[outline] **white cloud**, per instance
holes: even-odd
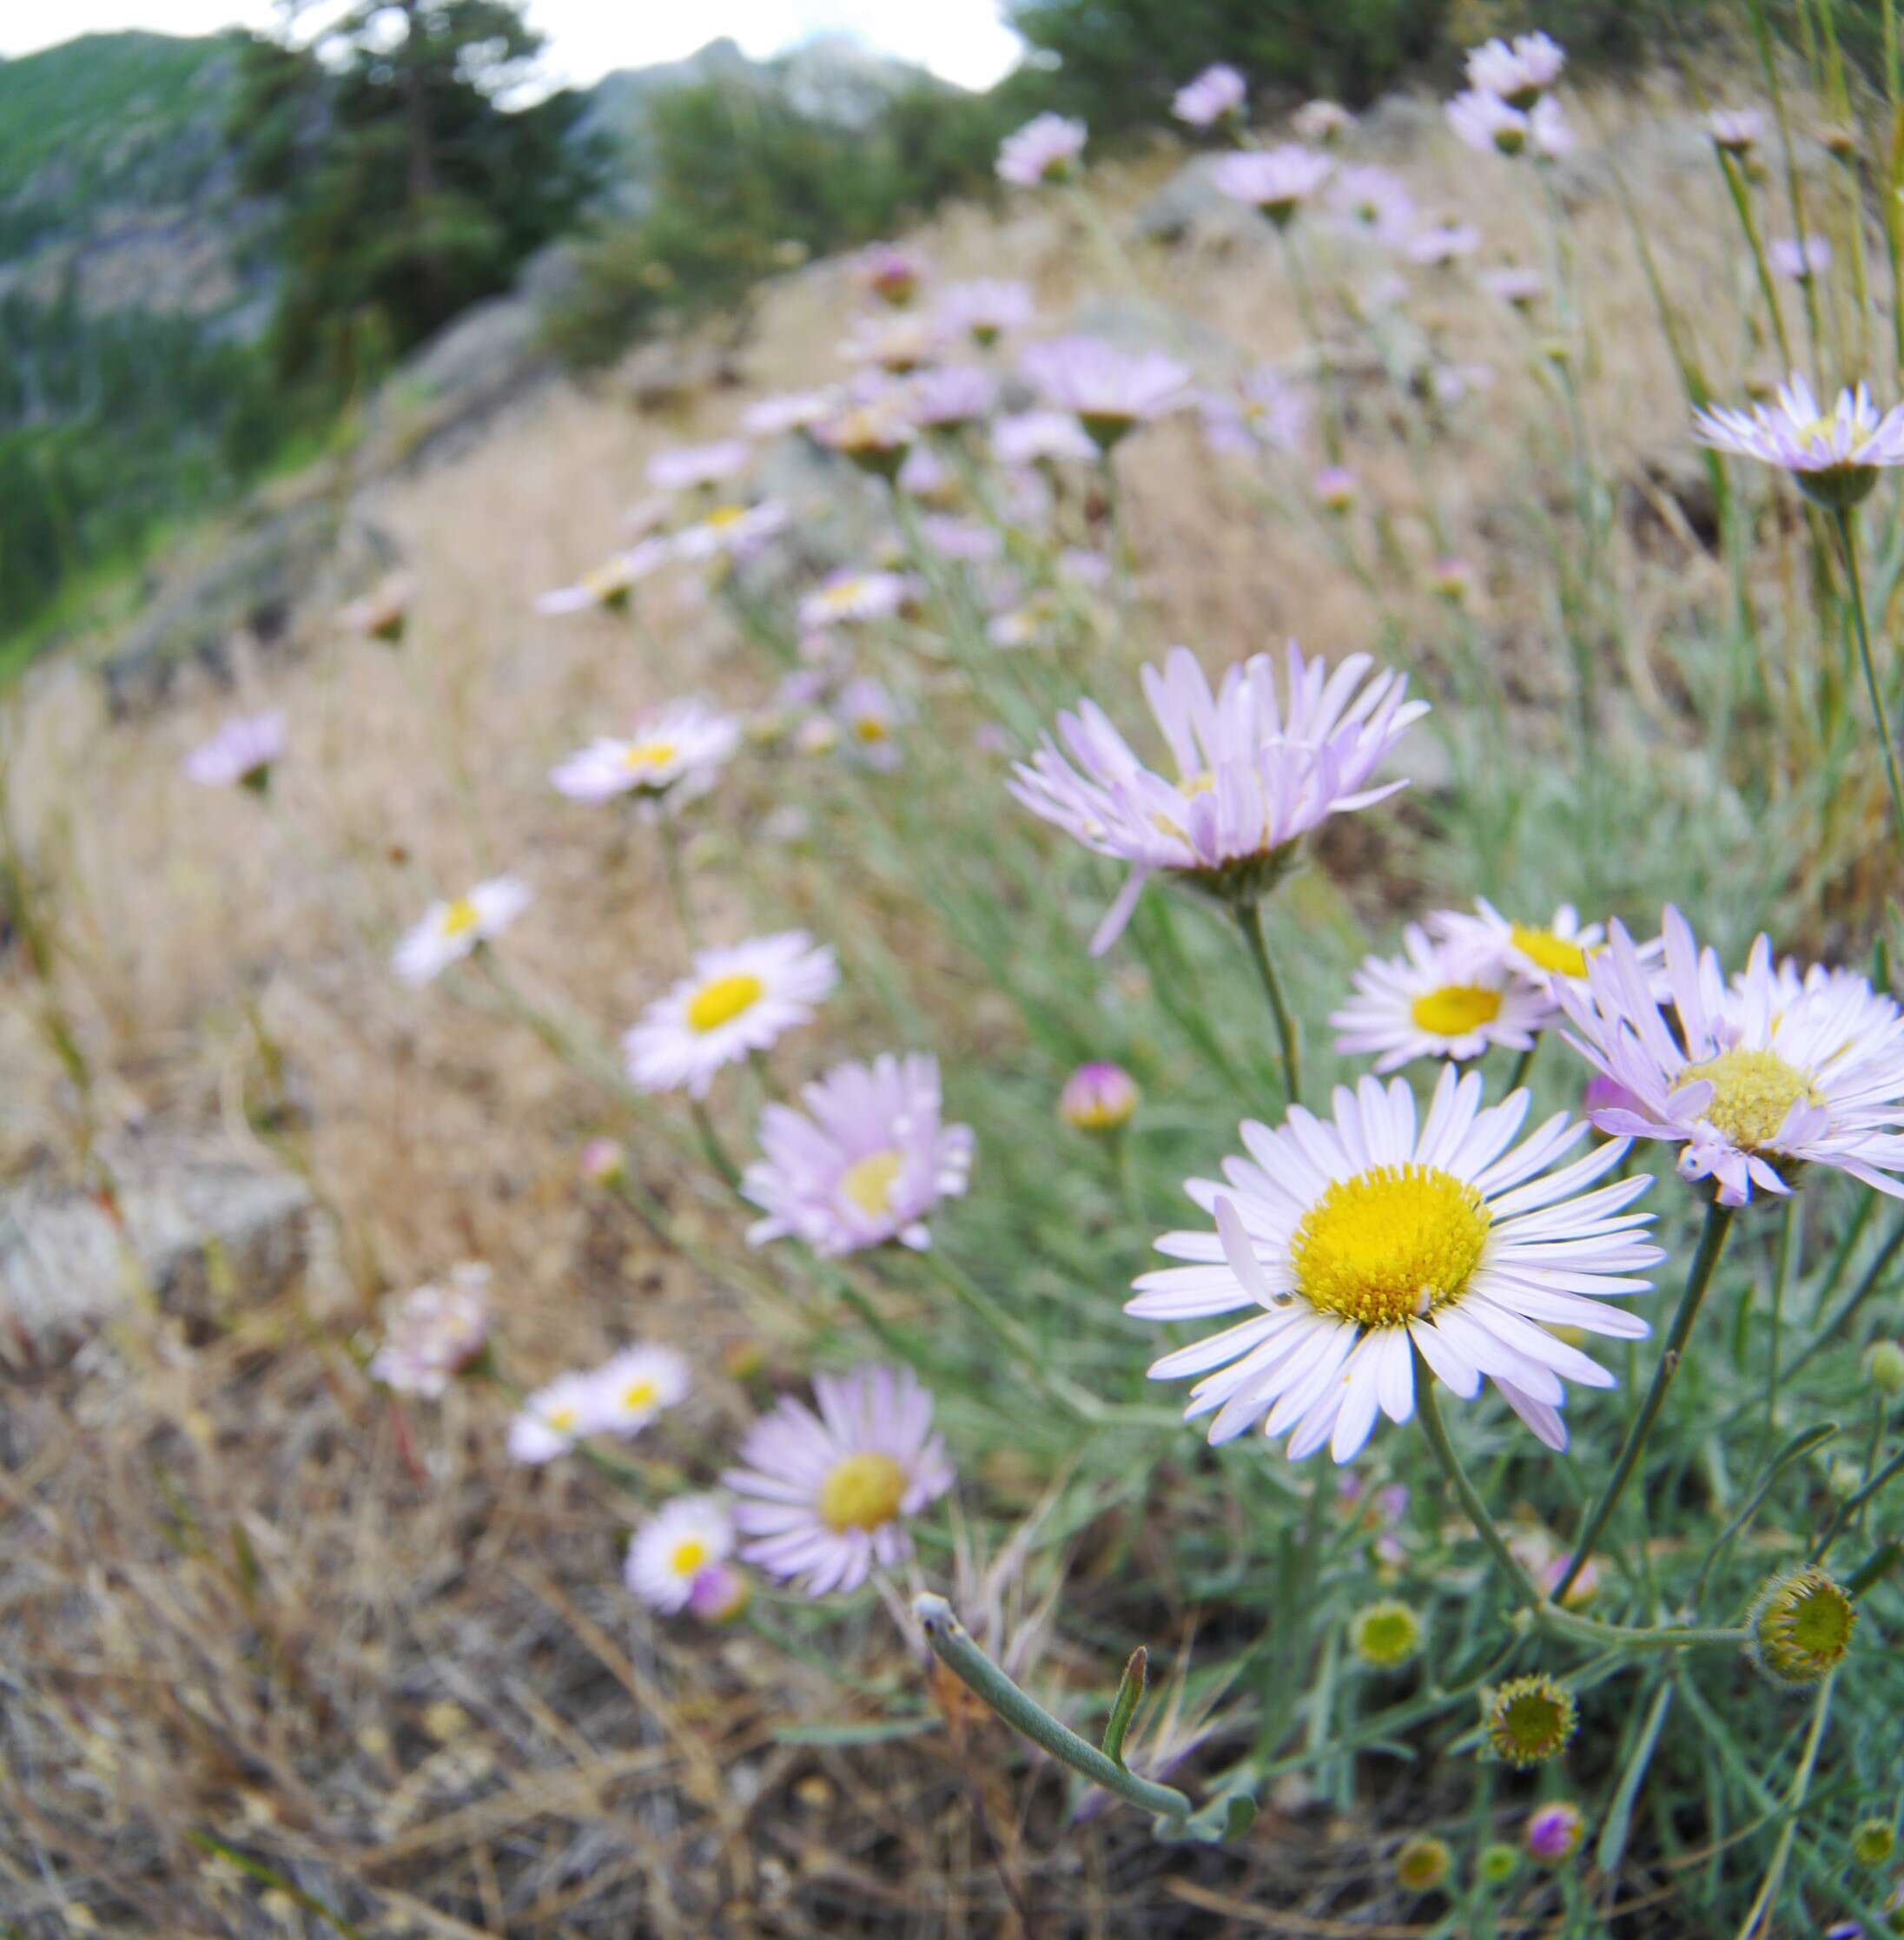
[[[676,9],[652,6],[641,0],[528,0],[527,15],[549,42],[544,62],[552,80],[587,85],[612,69],[683,58],[712,38],[728,35],[756,58],[768,56],[817,31],[843,31],[968,87],[988,86],[1012,65],[1021,44],[1000,18],[997,0],[711,0]],[[195,36],[229,25],[270,26],[277,14],[270,0],[61,0],[59,6],[37,11],[5,5],[0,12],[0,55],[19,55],[89,32],[136,28]]]

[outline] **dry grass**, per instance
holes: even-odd
[[[924,1680],[878,1610],[829,1632],[823,1651],[867,1693],[747,1633],[712,1639],[646,1620],[618,1587],[615,1512],[585,1468],[515,1469],[503,1459],[493,1402],[466,1393],[406,1421],[345,1350],[378,1297],[471,1255],[494,1264],[510,1365],[530,1380],[643,1334],[690,1340],[703,1369],[757,1348],[765,1374],[704,1379],[672,1445],[688,1452],[727,1443],[800,1343],[744,1270],[711,1277],[657,1252],[631,1217],[578,1188],[574,1155],[604,1108],[519,1026],[399,986],[384,967],[389,942],[429,895],[506,865],[535,881],[539,911],[511,942],[521,973],[608,1028],[627,1019],[679,962],[656,855],[545,787],[554,757],[645,703],[693,687],[745,705],[764,697],[760,665],[684,582],[649,610],[651,643],[611,620],[538,621],[529,600],[612,549],[649,451],[725,427],[734,396],[663,423],[563,390],[446,467],[377,485],[367,509],[397,537],[421,590],[408,643],[396,655],[308,619],[298,650],[136,724],[112,726],[81,666],[39,669],[14,710],[12,798],[70,948],[57,980],[95,1079],[84,1098],[44,1051],[36,991],[16,958],[0,1013],[0,1137],[8,1157],[70,1162],[82,1133],[152,1121],[221,1132],[241,1147],[268,1092],[253,1013],[285,1061],[288,1111],[274,1142],[317,1180],[344,1237],[344,1273],[192,1338],[164,1317],[130,1317],[69,1369],[9,1391],[0,1439],[0,1931],[259,1935],[326,1930],[295,1888],[372,1935],[1417,1934],[1366,1883],[1385,1836],[1381,1805],[1339,1824],[1292,1796],[1235,1851],[1155,1848],[1128,1814],[1068,1832],[1049,1775],[1014,1781],[988,1722],[844,1751],[780,1742],[779,1726],[869,1713]],[[1375,599],[1329,564],[1316,529],[1263,519],[1183,426],[1133,447],[1130,491],[1154,638],[1188,638],[1215,664],[1289,632],[1332,650],[1436,625],[1426,600]],[[1535,709],[1558,688],[1535,593],[1517,574],[1519,439],[1548,410],[1522,370],[1513,322],[1425,284],[1415,313],[1498,380],[1454,411],[1430,462],[1463,547],[1488,567],[1480,614],[1500,677]],[[1578,211],[1603,356],[1596,434],[1618,476],[1683,445],[1681,399],[1615,201],[1603,193]],[[1593,103],[1643,204],[1671,214],[1673,288],[1704,302],[1734,278],[1716,183],[1656,131],[1669,102]],[[1272,256],[1213,246],[1139,258],[1173,308],[1257,356],[1294,356],[1301,336]],[[1026,274],[1054,316],[1103,280],[1088,236],[1046,208],[1005,220],[954,212],[922,239],[945,273]],[[1611,558],[1637,691],[1673,718],[1672,617],[1719,591],[1705,551],[1657,525]],[[723,798],[711,840],[755,865],[703,890],[711,932],[737,934],[765,893],[797,914],[822,907],[815,863],[782,864],[760,834],[774,771]],[[183,785],[178,759],[234,703],[284,707],[296,748],[268,808]],[[824,267],[770,298],[751,372],[763,392],[826,372],[849,300]],[[1469,161],[1438,136],[1406,163],[1425,208],[1468,207]],[[1405,507],[1418,496],[1396,439],[1373,423],[1356,442],[1372,499]],[[658,1158],[655,1182],[719,1250],[730,1223]],[[1486,208],[1490,256],[1534,254],[1524,212]],[[984,1034],[983,1014],[938,1019],[942,1052]],[[1425,558],[1425,527],[1403,513],[1392,543]],[[265,1866],[250,1877],[207,1838]]]

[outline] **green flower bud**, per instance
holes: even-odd
[[[1504,1884],[1512,1877],[1519,1865],[1519,1854],[1513,1846],[1502,1843],[1494,1843],[1484,1847],[1478,1857],[1478,1870],[1483,1883],[1496,1886]]]
[[[1904,1344],[1889,1339],[1873,1343],[1864,1354],[1863,1369],[1867,1379],[1884,1395],[1894,1397],[1904,1392]]]
[[[1853,1830],[1849,1843],[1853,1857],[1860,1865],[1869,1868],[1881,1867],[1889,1859],[1896,1844],[1894,1827],[1887,1820],[1870,1819],[1861,1823]]]
[[[1414,1611],[1405,1602],[1392,1599],[1377,1601],[1357,1612],[1350,1621],[1352,1647],[1365,1663],[1380,1669],[1393,1669],[1407,1662],[1419,1651],[1423,1628]]]
[[[1553,1678],[1540,1673],[1515,1679],[1484,1693],[1484,1731],[1490,1749],[1497,1759],[1517,1767],[1531,1766],[1557,1756],[1572,1737],[1577,1720],[1577,1706],[1570,1693]]]
[[[1768,1581],[1749,1613],[1749,1650],[1756,1667],[1773,1681],[1794,1687],[1816,1683],[1846,1659],[1857,1620],[1857,1609],[1839,1583],[1823,1568],[1808,1566],[1782,1574]]]
[[[1446,1843],[1432,1836],[1415,1835],[1404,1841],[1395,1855],[1394,1877],[1404,1891],[1425,1895],[1441,1887],[1450,1876],[1453,1857]]]

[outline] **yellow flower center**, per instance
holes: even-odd
[[[762,980],[750,973],[737,973],[711,980],[697,992],[687,1006],[686,1019],[690,1027],[697,1033],[706,1034],[734,1020],[757,1002],[765,992]]]
[[[1586,973],[1586,954],[1580,945],[1548,929],[1536,929],[1515,922],[1510,930],[1512,947],[1544,971],[1575,979],[1583,978]]]
[[[625,567],[613,563],[584,574],[580,583],[581,588],[598,602],[606,602],[626,593],[631,582]]]
[[[663,740],[653,740],[629,744],[623,751],[620,760],[624,768],[631,772],[661,769],[675,759],[678,751],[677,744]]]
[[[1732,1145],[1742,1150],[1757,1150],[1775,1138],[1793,1105],[1802,1100],[1815,1104],[1821,1099],[1808,1078],[1773,1051],[1735,1048],[1683,1070],[1681,1084],[1709,1080],[1715,1089],[1703,1117]]]
[[[1460,1296],[1481,1258],[1491,1220],[1484,1200],[1475,1187],[1441,1170],[1411,1164],[1376,1165],[1330,1186],[1304,1216],[1292,1243],[1291,1264],[1299,1290],[1315,1308],[1372,1327],[1398,1326]]]
[[[869,1532],[896,1517],[906,1490],[906,1477],[897,1461],[888,1455],[867,1452],[847,1456],[835,1465],[822,1485],[818,1505],[822,1519],[836,1534],[856,1528]]]
[[[1411,1015],[1415,1026],[1432,1035],[1451,1039],[1462,1037],[1493,1021],[1501,1011],[1502,992],[1487,986],[1471,985],[1450,985],[1425,993],[1411,1002]]]
[[[725,530],[734,525],[745,516],[746,507],[737,505],[726,505],[717,508],[708,514],[704,524],[717,530]]]
[[[708,1545],[698,1537],[689,1537],[677,1543],[670,1555],[670,1567],[675,1574],[684,1577],[691,1577],[709,1561]]]
[[[859,741],[869,743],[879,742],[887,737],[888,730],[886,723],[878,717],[861,715],[853,723],[854,733]]]
[[[623,1391],[621,1397],[623,1406],[631,1412],[652,1407],[658,1398],[658,1387],[652,1379],[643,1377],[631,1382]]]
[[[578,1410],[572,1404],[562,1403],[550,1409],[545,1417],[546,1426],[559,1433],[568,1433],[576,1426],[578,1419]]]
[[[466,896],[457,898],[446,906],[440,922],[442,934],[447,938],[461,937],[477,929],[480,921],[480,914],[472,900]]]
[[[860,1159],[848,1168],[843,1178],[841,1189],[844,1199],[869,1217],[879,1217],[889,1212],[892,1190],[903,1165],[901,1152],[889,1149],[877,1151]]]

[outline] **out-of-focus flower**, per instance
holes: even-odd
[[[1188,368],[1159,351],[1125,354],[1099,338],[1075,335],[1032,347],[1021,360],[1021,373],[1050,406],[1073,413],[1101,451],[1107,451],[1138,426],[1183,406],[1190,401]]]
[[[552,770],[551,782],[558,791],[573,800],[596,802],[632,795],[645,812],[669,810],[706,793],[740,743],[740,723],[734,716],[716,711],[697,698],[676,701],[646,716],[628,738],[599,737]]]
[[[846,362],[870,366],[896,376],[911,373],[929,363],[938,353],[940,340],[936,320],[926,313],[873,313],[859,317],[838,346],[838,353]]]
[[[1825,236],[1815,234],[1802,239],[1782,237],[1770,240],[1766,252],[1772,268],[1782,276],[1802,285],[1829,269],[1834,256],[1830,243]]]
[[[287,741],[283,713],[274,711],[250,716],[235,717],[225,722],[213,736],[192,751],[182,764],[185,776],[200,785],[216,788],[244,787],[261,795],[268,790],[272,769],[283,756]]]
[[[996,531],[977,519],[935,512],[920,519],[920,535],[930,551],[941,558],[969,564],[981,564],[995,560],[1002,555],[1003,543]]]
[[[648,483],[658,492],[675,492],[700,488],[726,482],[743,474],[753,462],[754,449],[745,439],[729,439],[701,445],[676,447],[654,454],[645,469]]]
[[[1278,227],[1287,227],[1302,206],[1315,197],[1335,168],[1329,157],[1299,144],[1286,143],[1267,150],[1246,150],[1224,155],[1211,170],[1211,183],[1221,195],[1253,208]]]
[[[455,1376],[481,1354],[488,1336],[490,1268],[483,1263],[463,1262],[452,1268],[445,1282],[426,1283],[410,1291],[386,1309],[384,1341],[368,1363],[370,1376],[394,1390],[433,1399],[442,1396]]]
[[[1326,99],[1314,99],[1298,109],[1291,119],[1292,132],[1303,142],[1326,148],[1336,143],[1355,126],[1355,117],[1339,103]]]
[[[1482,239],[1479,231],[1471,224],[1445,221],[1418,232],[1405,245],[1405,253],[1411,262],[1430,267],[1448,264],[1478,249]]]
[[[1530,110],[1557,82],[1565,64],[1564,50],[1543,31],[1517,36],[1511,43],[1497,37],[1469,50],[1464,63],[1470,87],[1496,96],[1518,109]]]
[[[996,173],[1005,182],[1021,187],[1034,187],[1067,178],[1077,165],[1088,135],[1084,122],[1048,113],[1040,115],[1002,140],[997,156]]]
[[[810,429],[839,408],[840,399],[836,391],[817,390],[801,393],[774,394],[757,400],[741,413],[743,428],[755,436],[777,436],[792,431]]]
[[[1491,150],[1511,156],[1527,152],[1551,160],[1570,151],[1574,140],[1557,102],[1544,96],[1525,113],[1491,93],[1471,90],[1451,98],[1445,109],[1451,128],[1466,145],[1484,152]]]
[[[1869,1868],[1880,1867],[1887,1862],[1895,1849],[1897,1842],[1894,1826],[1889,1819],[1870,1818],[1861,1822],[1854,1828],[1848,1842],[1853,1857],[1859,1864]]]
[[[1185,1190],[1216,1229],[1165,1234],[1157,1250],[1190,1264],[1145,1274],[1126,1310],[1154,1321],[1181,1321],[1253,1308],[1253,1317],[1155,1363],[1153,1379],[1199,1376],[1186,1418],[1214,1412],[1208,1439],[1224,1442],[1262,1420],[1267,1436],[1289,1434],[1288,1457],[1300,1460],[1327,1442],[1339,1463],[1360,1449],[1380,1414],[1405,1422],[1414,1410],[1417,1352],[1431,1375],[1466,1399],[1489,1377],[1525,1424],[1550,1448],[1565,1447],[1563,1378],[1597,1388],[1614,1385],[1614,1376],[1549,1330],[1558,1325],[1632,1340],[1649,1329],[1609,1299],[1646,1288],[1636,1277],[1664,1256],[1643,1236],[1649,1216],[1626,1211],[1650,1183],[1643,1176],[1589,1190],[1620,1163],[1625,1145],[1603,1145],[1557,1170],[1547,1169],[1586,1134],[1586,1125],[1557,1115],[1515,1147],[1529,1100],[1524,1092],[1484,1109],[1481,1076],[1445,1067],[1423,1122],[1406,1082],[1362,1078],[1354,1092],[1338,1088],[1332,1124],[1296,1107],[1276,1132],[1251,1122],[1241,1128],[1249,1158],[1226,1160],[1223,1180],[1189,1179]]]
[[[1420,1650],[1423,1626],[1411,1606],[1393,1598],[1373,1603],[1358,1611],[1350,1622],[1351,1644],[1359,1659],[1377,1669],[1394,1669],[1410,1661]]]
[[[1866,1349],[1861,1364],[1865,1376],[1881,1394],[1893,1397],[1904,1393],[1904,1344],[1895,1340],[1884,1339],[1874,1342]]]
[[[988,348],[1006,333],[1028,327],[1034,320],[1035,307],[1030,291],[1021,282],[992,279],[979,279],[948,286],[941,294],[936,308],[939,327],[948,340],[964,335],[982,348]]]
[[[1661,974],[1643,962],[1623,925],[1612,923],[1607,945],[1589,957],[1584,986],[1557,982],[1555,989],[1574,1028],[1567,1041],[1636,1100],[1634,1108],[1597,1111],[1595,1125],[1614,1135],[1663,1140],[1682,1146],[1677,1170],[1689,1183],[1713,1178],[1722,1204],[1743,1205],[1755,1187],[1782,1197],[1792,1190],[1786,1171],[1807,1162],[1839,1169],[1881,1192],[1904,1198],[1904,1138],[1894,1129],[1904,1117],[1904,1030],[1897,1004],[1851,972],[1775,965],[1768,937],[1755,940],[1742,977],[1727,985],[1715,951],[1700,949],[1684,917],[1669,907],[1663,914],[1663,986],[1678,1023],[1676,1033],[1661,1015]]]
[[[684,1400],[691,1387],[691,1373],[687,1361],[672,1348],[658,1344],[638,1344],[617,1353],[589,1376],[591,1396],[585,1409],[586,1430],[631,1437],[652,1422],[661,1412]]]
[[[1403,932],[1404,956],[1392,959],[1371,954],[1353,975],[1354,996],[1329,1017],[1339,1055],[1375,1058],[1374,1071],[1382,1075],[1423,1058],[1464,1061],[1480,1057],[1496,1045],[1524,1052],[1555,1013],[1552,998],[1530,979],[1512,973],[1500,953],[1466,938],[1434,940],[1419,925],[1409,924]]]
[[[592,1375],[570,1371],[531,1394],[511,1422],[507,1441],[508,1453],[517,1462],[536,1466],[572,1450],[577,1440],[594,1431],[591,1412],[596,1400]]]
[[[1370,163],[1342,167],[1329,187],[1329,208],[1340,226],[1390,248],[1404,247],[1417,230],[1417,211],[1413,198],[1400,178],[1388,169]]]
[[[1452,604],[1464,604],[1471,596],[1477,581],[1474,568],[1467,560],[1458,557],[1445,557],[1432,561],[1427,571],[1428,585],[1437,596]]]
[[[888,241],[875,241],[862,251],[852,265],[855,280],[873,295],[893,307],[903,307],[912,300],[929,274],[929,265],[918,253]]]
[[[1494,1757],[1517,1768],[1526,1769],[1557,1757],[1570,1739],[1577,1725],[1577,1708],[1572,1695],[1558,1681],[1543,1673],[1520,1676],[1483,1693],[1483,1733]]]
[[[1486,898],[1478,898],[1473,913],[1448,910],[1431,914],[1428,924],[1436,934],[1483,964],[1511,972],[1544,992],[1554,977],[1584,982],[1588,955],[1603,944],[1606,932],[1603,924],[1582,925],[1572,904],[1562,904],[1545,925],[1525,924],[1508,919]]]
[[[1359,486],[1355,473],[1345,466],[1329,465],[1318,470],[1313,478],[1312,485],[1317,499],[1326,511],[1340,514],[1352,510],[1359,497]]]
[[[843,568],[829,575],[816,589],[801,597],[797,612],[801,628],[816,630],[839,625],[884,620],[900,613],[917,599],[918,587],[909,576],[885,571],[861,571]]]
[[[922,430],[957,430],[986,418],[997,400],[997,382],[988,371],[975,366],[940,366],[917,373],[906,387],[903,406],[915,426]]]
[[[766,1214],[749,1229],[748,1242],[756,1246],[790,1235],[825,1255],[838,1256],[894,1240],[918,1250],[931,1245],[927,1217],[942,1199],[964,1194],[975,1150],[969,1126],[942,1124],[939,1069],[930,1055],[885,1055],[870,1061],[844,1063],[801,1091],[803,1111],[775,1102],[764,1108],[758,1130],[763,1158],[747,1169],[740,1190]]]
[[[992,453],[1003,465],[1017,466],[1045,462],[1089,461],[1097,455],[1097,449],[1074,412],[1054,410],[1035,410],[1001,416],[992,426]]]
[[[1300,449],[1308,422],[1311,408],[1306,393],[1273,370],[1263,366],[1246,374],[1235,394],[1204,392],[1197,399],[1207,439],[1215,451],[1246,453],[1261,448],[1290,454]]]
[[[831,948],[816,945],[804,931],[790,931],[697,953],[691,974],[650,1006],[622,1040],[630,1076],[639,1089],[653,1092],[685,1088],[693,1098],[704,1097],[717,1070],[775,1042],[786,1031],[808,1021],[838,980]]]
[[[1496,297],[1524,313],[1532,308],[1546,293],[1546,280],[1537,270],[1511,265],[1482,271],[1478,280]]]
[[[608,1137],[598,1137],[586,1141],[578,1157],[578,1170],[585,1183],[598,1186],[612,1184],[627,1175],[627,1156],[625,1149],[619,1141]]]
[[[844,684],[836,701],[836,710],[849,746],[860,761],[877,769],[889,772],[898,766],[902,756],[895,735],[905,716],[902,708],[885,685],[869,676],[860,676]]]
[[[627,1551],[624,1575],[627,1589],[651,1608],[671,1615],[690,1607],[697,1579],[712,1566],[721,1564],[732,1551],[734,1534],[731,1515],[723,1497],[711,1494],[678,1497],[669,1501],[636,1528]]]
[[[1722,109],[1713,110],[1707,118],[1708,130],[1716,147],[1735,155],[1747,155],[1763,140],[1765,124],[1763,115],[1756,109]]]
[[[1368,655],[1350,655],[1331,673],[1289,643],[1286,700],[1279,696],[1273,662],[1264,654],[1228,668],[1215,692],[1188,649],[1173,649],[1162,670],[1147,666],[1141,677],[1145,696],[1180,774],[1174,782],[1145,767],[1094,701],[1059,716],[1059,729],[1070,760],[1048,736],[1028,763],[1017,766],[1010,789],[1022,804],[1096,852],[1132,864],[1130,877],[1091,942],[1100,954],[1121,934],[1150,874],[1160,870],[1224,901],[1253,900],[1267,891],[1292,862],[1294,842],[1328,816],[1371,806],[1406,784],[1401,780],[1371,787],[1372,773],[1428,703],[1407,701],[1405,677],[1386,670],[1368,680],[1373,663]]]
[[[896,390],[852,404],[817,424],[813,432],[821,443],[842,454],[863,471],[889,480],[896,478],[916,434]]]
[[[1583,1838],[1584,1821],[1578,1807],[1564,1800],[1537,1806],[1529,1816],[1524,1831],[1524,1843],[1530,1856],[1543,1864],[1556,1865],[1566,1861],[1579,1847]]]
[[[1233,68],[1221,63],[1211,66],[1177,90],[1173,101],[1173,112],[1176,118],[1192,127],[1203,129],[1239,115],[1247,98],[1247,85],[1241,75]]]
[[[717,1625],[729,1623],[740,1614],[750,1600],[751,1587],[746,1574],[724,1561],[706,1564],[696,1575],[691,1587],[685,1608],[701,1621]]]
[[[757,556],[768,542],[785,527],[789,515],[784,505],[769,498],[753,505],[734,504],[717,507],[700,520],[678,531],[671,543],[678,558],[697,562],[717,558],[747,559]]]
[[[1441,1889],[1451,1873],[1453,1855],[1445,1842],[1430,1835],[1415,1834],[1404,1840],[1394,1856],[1394,1875],[1397,1884],[1408,1892],[1424,1895]]]
[[[671,542],[659,537],[649,537],[586,573],[571,585],[543,593],[534,602],[537,612],[554,616],[596,609],[620,611],[627,606],[634,586],[671,558]]]
[[[1775,411],[1756,405],[1749,412],[1728,407],[1704,408],[1695,412],[1695,433],[1700,442],[1722,452],[1758,459],[1789,472],[1801,490],[1827,507],[1840,509],[1859,502],[1876,485],[1879,470],[1904,464],[1904,405],[1879,414],[1865,385],[1842,390],[1828,412],[1821,406],[1805,379],[1795,373],[1778,393]]]
[[[1060,1093],[1057,1113],[1064,1123],[1076,1129],[1095,1132],[1117,1131],[1127,1124],[1135,1112],[1140,1099],[1139,1088],[1128,1072],[1113,1063],[1092,1060],[1078,1066],[1068,1077]]]
[[[432,903],[419,923],[402,939],[393,956],[392,966],[398,977],[415,986],[428,983],[452,964],[468,956],[479,945],[487,943],[511,926],[530,902],[532,893],[522,879],[506,875],[481,881],[460,896]]]
[[[740,1448],[741,1467],[728,1472],[723,1481],[740,1499],[734,1519],[747,1541],[741,1556],[782,1580],[796,1580],[812,1598],[856,1588],[875,1567],[888,1567],[911,1554],[911,1539],[905,1524],[949,1488],[955,1476],[940,1438],[932,1433],[933,1400],[910,1371],[865,1365],[843,1376],[816,1375],[812,1386],[818,1413],[789,1396],[750,1429]]]
[[[392,573],[360,597],[342,608],[338,616],[339,624],[347,630],[393,645],[401,640],[407,628],[409,610],[414,597],[414,580],[409,573]]]

